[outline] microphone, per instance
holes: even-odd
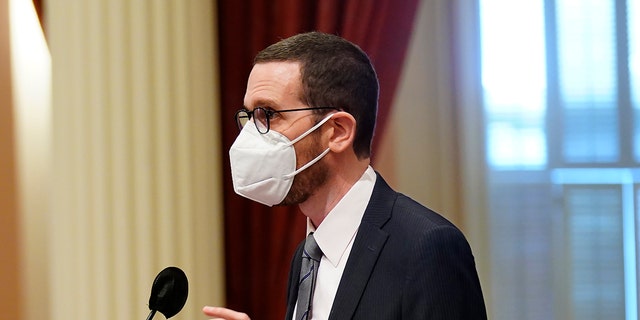
[[[161,271],[155,278],[153,283],[149,300],[149,304],[150,312],[146,320],[151,320],[157,311],[161,312],[167,320],[178,313],[183,307],[186,302],[188,294],[188,281],[184,272],[179,268],[170,266]]]

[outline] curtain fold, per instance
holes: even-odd
[[[44,4],[44,0],[33,0],[33,4],[39,20],[41,28],[46,37],[45,20],[45,15],[43,6]]]
[[[220,152],[224,159],[224,191],[227,298],[228,307],[248,313],[254,319],[283,319],[285,311],[286,287],[290,259],[296,245],[304,238],[305,218],[296,208],[270,208],[239,197],[234,193],[230,175],[228,151],[238,133],[233,117],[236,110],[241,108],[247,79],[252,66],[253,57],[263,48],[286,37],[302,32],[315,30],[339,35],[359,45],[370,57],[377,71],[380,83],[380,93],[376,137],[382,136],[398,82],[411,33],[418,0],[397,1],[389,0],[328,0],[322,1],[270,0],[240,0],[236,1],[218,1],[219,54],[222,113],[223,148]],[[374,138],[374,159],[379,139]]]

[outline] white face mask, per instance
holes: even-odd
[[[253,123],[247,123],[241,131],[229,151],[232,179],[235,192],[240,195],[257,202],[270,206],[281,203],[287,195],[292,185],[295,176],[321,159],[329,152],[328,148],[315,158],[296,170],[296,155],[293,145],[314,131],[331,118],[333,113],[292,141],[280,133],[270,129],[266,134],[259,133]]]

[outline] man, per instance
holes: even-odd
[[[390,188],[380,175],[370,167],[371,144],[376,120],[378,93],[377,76],[366,54],[355,45],[337,36],[315,32],[290,37],[268,47],[258,54],[248,80],[243,109],[235,115],[242,132],[229,150],[234,188],[238,194],[267,205],[298,205],[307,218],[308,238],[298,248],[293,258],[288,289],[287,319],[486,319],[486,312],[472,252],[462,233],[443,217]],[[203,313],[217,319],[249,319],[248,315],[221,307],[204,307]],[[319,257],[313,258],[312,252],[319,252]]]

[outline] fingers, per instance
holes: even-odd
[[[211,317],[215,317],[210,320],[251,320],[247,314],[235,311],[227,308],[217,307],[205,306],[202,311],[205,315]]]

